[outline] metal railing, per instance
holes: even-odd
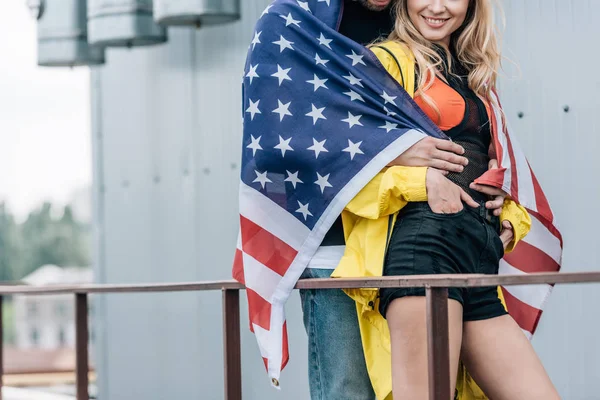
[[[600,272],[580,272],[578,273],[539,273],[523,275],[452,275],[363,278],[327,279],[312,279],[302,280],[297,283],[296,289],[335,289],[368,288],[426,287],[427,307],[429,400],[450,400],[450,377],[448,323],[448,288],[455,287],[465,288],[472,287],[549,284],[600,283]],[[234,281],[212,281],[208,282],[161,284],[99,284],[60,286],[0,286],[0,343],[2,343],[2,300],[4,296],[19,295],[70,294],[74,296],[75,306],[76,350],[76,386],[77,400],[89,400],[88,385],[88,295],[94,294],[153,292],[206,291],[222,290],[224,369],[224,400],[242,400],[239,290],[244,290],[244,286]],[[0,400],[1,394],[3,369],[2,346],[0,346]]]

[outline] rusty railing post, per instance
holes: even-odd
[[[241,364],[240,318],[239,297],[239,289],[222,289],[223,319],[223,336],[224,358],[224,380],[225,400],[242,400]]]
[[[449,349],[448,301],[448,288],[429,287],[426,289],[427,317],[428,351],[429,400],[449,400],[451,397]]]
[[[4,371],[3,366],[3,348],[4,344],[3,325],[3,297],[4,296],[0,295],[0,400],[2,400],[3,375]]]
[[[88,301],[86,293],[75,293],[75,312],[76,334],[75,340],[76,350],[76,400],[89,400],[88,383],[88,375],[89,371],[88,358]]]

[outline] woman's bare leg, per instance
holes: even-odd
[[[428,364],[426,314],[426,297],[403,297],[392,301],[387,309],[386,316],[390,330],[391,337],[393,394],[394,399],[428,399]],[[450,370],[451,374],[452,398],[454,393],[460,353],[462,333],[462,305],[454,300],[448,300],[449,320]]]
[[[514,320],[508,314],[500,317],[485,320],[465,322],[463,329],[463,338],[461,358],[472,376],[489,398],[496,400],[554,400],[560,398],[531,344]]]

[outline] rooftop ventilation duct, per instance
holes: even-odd
[[[190,25],[198,27],[222,24],[233,21],[238,20],[241,14],[240,5],[240,0],[154,0],[154,16],[156,21],[162,25]]]
[[[27,5],[32,16],[37,19],[38,65],[43,66],[69,66],[96,65],[104,63],[104,49],[90,46],[87,39],[87,23],[86,2],[81,0],[28,0]]]
[[[88,0],[88,25],[89,29],[88,40],[89,44],[114,47],[128,47],[152,45],[167,42],[166,29],[156,24],[153,18],[153,0]]]

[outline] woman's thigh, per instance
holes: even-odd
[[[494,400],[552,400],[560,398],[531,344],[513,319],[507,315],[484,320],[464,322],[463,339],[461,359],[475,380],[487,395]]]
[[[392,359],[393,397],[400,399],[428,399],[428,362],[426,316],[426,297],[410,296],[396,299],[391,302],[388,308],[387,317],[391,337]],[[449,322],[450,364],[452,394],[454,390],[461,345],[462,329],[462,305],[454,300],[448,300]]]

